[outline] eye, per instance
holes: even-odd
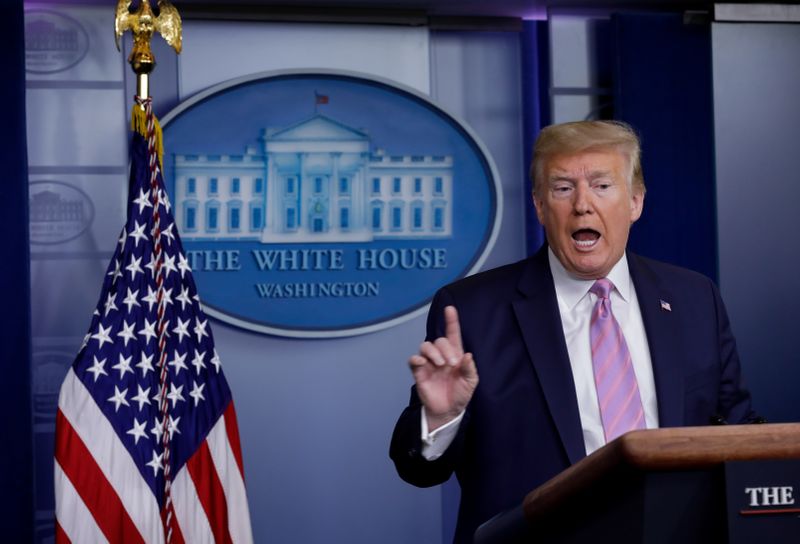
[[[551,186],[551,191],[555,197],[563,197],[569,195],[573,189],[573,185],[566,183],[556,183]]]

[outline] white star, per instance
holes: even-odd
[[[99,376],[102,375],[108,375],[104,368],[105,362],[106,364],[106,359],[98,360],[96,356],[93,356],[93,365],[86,370],[94,375],[94,382],[96,383]]]
[[[80,349],[83,349],[88,343],[91,337],[90,333],[86,333],[84,337],[83,338]]]
[[[122,303],[127,306],[127,312],[130,313],[133,306],[141,306],[137,299],[138,294],[139,290],[132,292],[128,286],[127,290],[127,294]]]
[[[189,290],[188,286],[181,285],[181,291],[180,295],[176,297],[176,300],[181,302],[181,311],[185,310],[185,304],[191,304],[191,300],[188,294]]]
[[[186,258],[183,253],[179,253],[178,258],[179,259],[178,268],[180,270],[182,279],[184,277],[184,273],[191,272],[191,269]]]
[[[118,308],[115,303],[116,294],[109,292],[107,298],[106,302],[104,303],[105,309],[105,316],[108,316],[109,312],[113,310],[117,310]]]
[[[141,438],[147,438],[147,434],[145,430],[146,422],[142,422],[141,425],[135,417],[133,421],[133,427],[125,433],[134,436],[135,445],[138,444],[138,440]]]
[[[132,255],[130,265],[126,266],[126,270],[130,272],[132,281],[135,279],[136,273],[140,273],[145,274],[140,266],[142,258],[141,257],[137,258]]]
[[[162,421],[161,422],[157,416],[154,421],[154,424],[150,431],[154,436],[155,434],[155,439],[156,443],[160,443],[163,432],[163,428]]]
[[[116,280],[116,279],[122,275],[120,266],[121,264],[119,260],[115,258],[114,265],[115,269],[107,274],[109,276],[113,276],[112,279],[112,285]]]
[[[110,326],[107,328],[105,330],[100,322],[98,325],[98,332],[92,335],[91,338],[98,340],[99,344],[98,349],[101,349],[104,343],[107,342],[113,344],[109,334],[112,327]]]
[[[145,345],[148,344],[151,338],[155,338],[158,336],[155,332],[155,328],[156,322],[150,323],[146,317],[144,323],[144,328],[137,332],[141,335],[145,336]]]
[[[130,406],[126,398],[127,388],[121,391],[115,385],[115,392],[113,396],[108,398],[107,400],[115,404],[115,411],[116,413],[121,405]]]
[[[174,350],[173,360],[167,363],[169,366],[173,366],[177,377],[180,373],[181,369],[188,369],[187,365],[185,364],[185,360],[188,353],[182,354],[182,355],[176,350]]]
[[[201,400],[205,400],[204,396],[202,395],[202,391],[205,386],[205,383],[199,384],[198,386],[197,382],[193,382],[194,386],[192,390],[189,394],[194,400],[194,406],[196,407]]]
[[[153,354],[147,357],[143,351],[140,356],[140,362],[135,365],[137,368],[141,368],[143,377],[146,377],[148,371],[153,371],[154,373],[154,368],[152,364],[152,360],[154,356]]]
[[[174,241],[175,237],[173,233],[172,234],[172,230],[174,227],[174,223],[171,223],[168,227],[161,232],[161,236],[163,240],[163,237],[167,238],[167,245],[171,245],[172,241]]]
[[[205,329],[207,325],[207,320],[200,321],[199,317],[195,317],[196,324],[193,330],[197,336],[197,342],[200,342],[204,336],[209,336]]]
[[[141,187],[139,197],[132,201],[137,204],[138,204],[139,208],[139,214],[141,214],[145,207],[152,207],[152,205],[149,201],[149,189],[146,193]]]
[[[181,342],[184,336],[191,336],[187,329],[190,324],[191,319],[187,319],[184,323],[179,316],[177,319],[178,323],[176,327],[171,330],[178,335],[178,342]]]
[[[127,232],[123,226],[120,237],[118,241],[120,248],[123,248],[127,239]]]
[[[162,204],[165,208],[166,212],[169,213],[171,208],[170,201],[168,196],[165,192],[160,189],[159,190],[159,199]]]
[[[206,368],[204,361],[205,352],[200,352],[196,349],[194,358],[191,363],[195,368],[198,375],[200,374],[202,368]]]
[[[154,449],[152,460],[145,465],[150,466],[154,472],[154,477],[157,476],[159,470],[163,470],[162,460],[163,454],[156,454]]]
[[[135,334],[134,329],[135,325],[135,321],[129,324],[123,321],[122,330],[116,334],[124,339],[124,346],[127,347],[128,340],[135,340]]]
[[[149,262],[144,267],[150,269],[152,278],[156,276],[155,275],[156,262],[152,253],[151,252]]]
[[[170,391],[167,395],[168,400],[172,402],[172,408],[174,408],[178,401],[185,401],[185,399],[182,395],[182,390],[184,386],[182,385],[176,388],[174,383],[170,383]]]
[[[154,400],[156,405],[160,407],[162,396],[162,390],[159,388],[156,393],[152,398],[153,402]]]
[[[116,365],[112,366],[112,369],[119,370],[120,374],[120,381],[123,378],[125,373],[129,372],[133,374],[133,370],[132,370],[130,365],[132,356],[126,357],[125,359],[121,353],[119,355],[119,361]]]
[[[214,365],[217,372],[218,373],[219,373],[221,365],[221,363],[217,353],[216,349],[214,349],[214,354],[210,362]]]
[[[173,302],[171,296],[172,288],[166,289],[162,289],[162,299],[161,304],[165,311],[167,307],[168,306],[166,305],[173,304]]]
[[[182,417],[177,417],[173,419],[170,415],[169,417],[168,430],[169,434],[169,438],[172,439],[174,433],[181,434],[178,428],[178,424],[181,418]]]
[[[135,221],[135,226],[133,230],[128,234],[135,239],[135,247],[137,247],[140,240],[148,238],[146,234],[144,234],[144,230],[147,225],[146,223],[139,225],[138,221]]]
[[[165,275],[164,277],[168,279],[170,272],[177,272],[177,269],[175,265],[175,255],[169,255],[165,253],[164,255],[163,268]]]
[[[149,284],[147,287],[148,292],[147,296],[143,297],[143,301],[148,303],[148,311],[152,311],[153,305],[157,303],[157,294],[155,290],[154,292]]]
[[[138,408],[140,412],[145,404],[151,405],[150,400],[148,396],[149,395],[150,387],[144,390],[142,389],[141,385],[137,384],[138,391],[136,396],[132,397],[132,401],[138,402],[139,405]]]

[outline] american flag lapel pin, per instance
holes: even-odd
[[[672,311],[670,303],[663,300],[660,300],[660,306],[663,311],[671,312]]]

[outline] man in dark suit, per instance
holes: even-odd
[[[532,170],[536,213],[546,232],[547,245],[529,259],[472,276],[442,288],[433,299],[428,318],[426,340],[409,362],[415,381],[410,403],[397,422],[389,452],[402,479],[423,488],[445,482],[455,470],[462,490],[455,542],[471,542],[476,527],[496,514],[519,505],[525,494],[619,435],[635,429],[709,424],[711,417],[736,423],[754,420],[749,394],[741,384],[739,359],[724,306],[715,285],[702,275],[625,252],[629,229],[642,213],[645,191],[640,164],[638,138],[627,124],[596,121],[555,125],[542,130],[535,146]]]

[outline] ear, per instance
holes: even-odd
[[[633,188],[632,190],[630,202],[631,202],[631,223],[633,223],[639,219],[642,213],[645,195],[644,189],[640,188]]]
[[[535,192],[532,192],[532,196],[534,205],[536,210],[537,218],[540,224],[544,226],[544,219],[543,202],[537,197]]]

